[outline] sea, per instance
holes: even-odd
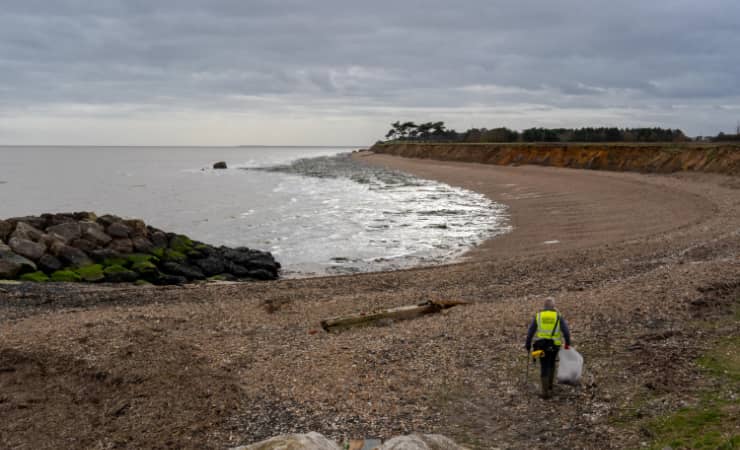
[[[140,219],[163,230],[181,233],[211,245],[243,246],[270,251],[283,266],[283,277],[302,277],[389,270],[451,262],[482,241],[510,231],[506,207],[478,193],[396,171],[366,165],[351,157],[352,147],[82,147],[60,146],[0,146],[0,218],[59,212],[88,211]],[[211,167],[215,161],[226,161],[228,169],[218,170]]]

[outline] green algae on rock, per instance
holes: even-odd
[[[99,264],[94,264],[79,268],[76,271],[84,281],[93,282],[104,280],[105,276],[103,270],[103,266]]]
[[[23,274],[19,279],[22,281],[41,282],[45,282],[49,281],[49,277],[44,273],[40,271],[36,271],[38,272],[34,272]]]
[[[78,282],[83,280],[79,274],[73,270],[58,270],[51,274],[51,281],[60,282]]]

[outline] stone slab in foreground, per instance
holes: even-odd
[[[314,432],[303,434],[294,434],[278,436],[250,445],[233,448],[232,450],[342,450],[342,447],[318,433]],[[460,446],[445,436],[433,434],[411,434],[413,435],[395,437],[378,446],[369,447],[366,445],[357,449],[358,450],[468,450],[464,447]],[[353,440],[353,444],[359,442]]]

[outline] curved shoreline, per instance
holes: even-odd
[[[442,433],[473,448],[532,448],[541,445],[542,424],[537,419],[544,409],[551,412],[552,446],[574,448],[635,448],[643,440],[641,419],[628,415],[624,426],[614,427],[613,420],[627,414],[634,403],[657,398],[656,415],[684,406],[706,382],[693,366],[694,359],[717,340],[739,335],[728,309],[740,295],[740,180],[707,174],[647,175],[534,167],[503,167],[359,154],[362,159],[481,192],[508,205],[515,231],[484,242],[461,263],[396,271],[233,285],[224,284],[136,289],[101,286],[0,286],[0,407],[0,447],[93,447],[104,441],[138,448],[161,444],[186,448],[223,448],[257,441],[287,431],[317,431],[332,438],[398,435],[412,431]],[[537,399],[532,384],[521,383],[524,355],[521,348],[527,324],[545,296],[553,296],[569,321],[574,342],[588,364],[581,389],[558,388],[552,404]],[[330,317],[417,303],[430,298],[468,300],[471,304],[414,320],[332,334],[320,331],[320,320]]]
[[[478,192],[508,207],[513,231],[489,239],[466,253],[467,259],[477,260],[557,252],[563,249],[585,249],[658,234],[695,223],[715,211],[716,207],[701,196],[680,190],[678,181],[669,177],[652,177],[640,174],[529,166],[509,167],[473,163],[415,159],[363,152],[356,154],[355,158],[366,163],[380,165]]]

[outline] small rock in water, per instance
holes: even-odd
[[[213,164],[213,169],[227,169],[227,165],[225,161],[220,161]]]

